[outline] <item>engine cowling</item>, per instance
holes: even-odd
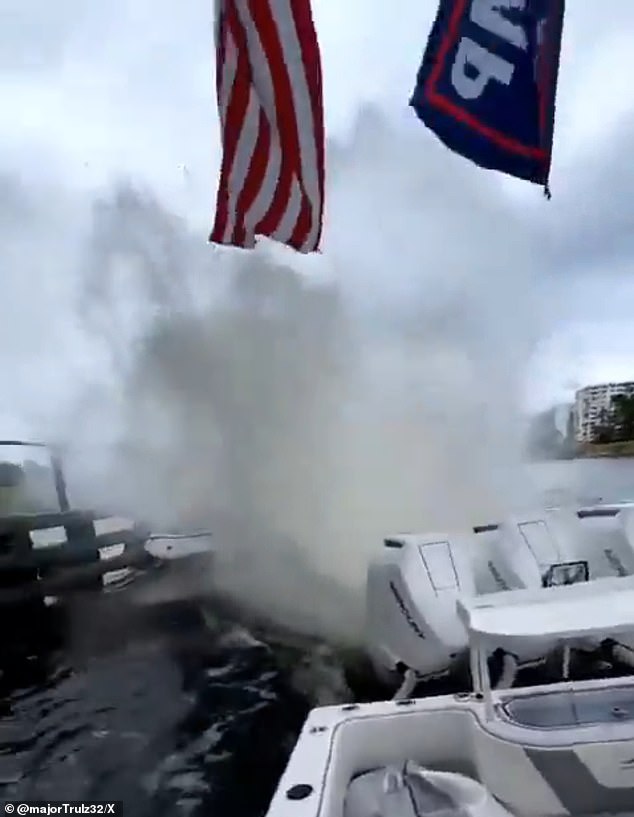
[[[368,650],[378,672],[384,676],[406,667],[414,670],[422,677],[431,677],[448,672],[467,647],[466,634],[456,612],[456,599],[459,594],[475,595],[473,573],[468,552],[470,536],[464,535],[431,534],[419,535],[395,536],[385,540],[385,547],[381,555],[370,563],[367,575],[366,598],[366,617]]]

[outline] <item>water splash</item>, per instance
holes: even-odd
[[[213,573],[221,589],[281,622],[353,639],[361,627],[365,563],[384,535],[393,531],[458,526],[500,515],[523,488],[519,469],[522,429],[520,405],[525,365],[541,329],[534,277],[535,239],[494,188],[472,183],[463,168],[446,156],[441,166],[430,143],[423,158],[417,132],[391,131],[380,116],[361,115],[349,142],[332,149],[331,191],[324,253],[328,275],[300,267],[294,256],[262,247],[253,253],[211,249],[149,192],[125,184],[105,193],[93,208],[91,229],[84,234],[80,268],[82,332],[100,368],[84,383],[58,433],[76,440],[82,502],[100,501],[158,524],[213,528],[224,552]]]

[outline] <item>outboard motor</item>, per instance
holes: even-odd
[[[505,579],[509,586],[500,589],[538,588],[545,585],[554,567],[562,567],[588,561],[596,551],[596,546],[587,530],[574,511],[565,509],[555,509],[520,518],[508,518],[498,526],[498,535],[491,549],[496,564],[506,570]],[[589,567],[588,570],[569,571],[581,581],[596,577]]]
[[[617,515],[617,530],[611,540],[607,542],[607,537],[604,537],[603,547],[599,549],[612,570],[608,575],[615,575],[619,576],[634,575],[634,507],[628,507],[620,510]]]
[[[582,509],[579,513],[575,510],[561,508],[550,511],[544,516],[558,544],[562,561],[571,561],[584,560],[588,565],[588,575],[590,580],[605,577],[625,576],[634,574],[634,538],[627,533],[633,522],[630,509],[624,509],[619,512],[616,507],[613,513],[608,505]]]
[[[500,562],[504,561],[512,577],[512,585],[510,589],[531,588],[540,588],[543,583],[542,578],[551,566],[568,560],[546,519],[541,515],[523,520],[508,519],[501,523],[498,530],[499,536],[497,544],[498,550],[496,554]]]
[[[586,562],[588,567],[585,580],[593,580],[597,578],[634,575],[634,507],[620,509],[614,516],[599,513],[593,518],[591,511],[585,512],[583,522],[573,509],[553,509],[520,519],[508,519],[499,526],[497,542],[492,546],[497,566],[505,562],[512,575],[510,588],[538,587],[554,566],[572,563]]]
[[[456,611],[456,598],[460,595],[476,595],[469,550],[473,547],[473,536],[469,534],[451,534],[401,535],[386,539],[383,554],[370,563],[367,575],[366,602],[367,647],[377,673],[387,683],[395,681],[394,673],[409,669],[414,670],[421,680],[446,674],[467,649],[467,637]]]
[[[498,566],[504,566],[510,589],[535,589],[556,585],[585,582],[592,578],[587,559],[592,555],[592,541],[575,511],[571,509],[551,509],[519,518],[508,518],[498,526],[498,538],[492,547],[493,559]],[[517,642],[509,640],[500,645],[506,653],[514,656],[519,667],[541,664],[547,660],[557,645],[541,639],[529,640],[522,639]]]
[[[603,575],[623,576],[634,575],[634,507],[629,506],[618,510],[616,530],[610,531],[611,535],[605,534],[596,548],[597,556],[603,560],[599,567]],[[604,654],[610,664],[634,669],[634,633],[630,634],[621,634],[617,640],[611,638],[604,641],[601,646]]]

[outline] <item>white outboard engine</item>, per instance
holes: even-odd
[[[562,561],[584,560],[588,566],[588,577],[591,581],[597,578],[626,576],[634,574],[634,538],[628,534],[628,528],[633,528],[632,509],[624,507],[620,512],[617,506],[611,514],[609,506],[596,506],[580,510],[581,520],[576,510],[562,508],[549,511],[545,517],[559,545]]]
[[[535,588],[546,585],[555,568],[558,576],[568,575],[570,581],[588,580],[607,573],[599,574],[598,569],[597,544],[594,540],[591,533],[578,517],[575,511],[566,509],[555,509],[515,518],[508,518],[498,526],[498,536],[491,548],[497,563],[505,565],[510,589]],[[585,570],[579,570],[580,563],[585,563]]]
[[[611,531],[611,535],[604,535],[600,545],[595,548],[602,561],[597,569],[602,570],[602,575],[625,576],[634,575],[634,507],[630,505],[619,510],[616,517],[616,529]],[[608,659],[634,669],[634,634],[620,634],[618,641],[610,638],[601,645],[606,649]]]
[[[368,651],[378,674],[388,683],[394,680],[394,674],[408,669],[414,670],[421,680],[445,674],[451,669],[455,661],[464,654],[467,647],[466,633],[456,611],[457,595],[475,595],[474,577],[469,552],[473,545],[473,536],[467,533],[445,534],[402,535],[385,539],[382,555],[371,562],[367,572],[366,613]]]
[[[582,521],[575,510],[564,508],[536,512],[508,518],[497,525],[484,525],[467,532],[448,534],[409,534],[385,539],[383,553],[368,567],[366,595],[367,648],[378,675],[387,683],[404,682],[397,695],[409,695],[411,684],[448,674],[459,668],[467,650],[467,637],[456,611],[456,597],[586,581],[603,576],[634,575],[634,511],[634,507],[622,509],[615,515]],[[533,642],[503,643],[498,650],[504,661],[502,685],[513,684],[515,668],[544,662],[556,645],[538,638]],[[634,633],[631,639],[620,639],[619,644],[628,653],[618,659],[634,666]],[[597,644],[587,644],[590,650],[596,649]]]
[[[507,590],[526,589],[536,589],[552,584],[570,583],[588,580],[588,564],[578,554],[587,552],[580,521],[574,511],[556,509],[507,518],[498,525],[497,536],[491,547],[491,559],[503,575]],[[512,654],[520,666],[542,663],[557,645],[537,639],[532,641],[522,640],[516,643],[508,641],[500,645],[504,652]]]
[[[513,588],[541,588],[543,577],[551,566],[569,560],[563,551],[561,545],[546,519],[544,513],[523,519],[507,519],[499,525],[498,547],[502,550],[499,554],[515,577]]]
[[[585,559],[592,546],[580,521],[575,512],[560,509],[525,514],[520,517],[510,517],[495,525],[487,525],[474,528],[476,535],[476,545],[473,551],[473,567],[478,594],[541,587],[554,566],[570,566],[569,574],[577,576],[573,568],[581,560]]]
[[[512,575],[512,587],[537,587],[545,582],[545,578],[554,566],[562,567],[583,562],[587,565],[586,581],[598,578],[634,575],[634,507],[627,507],[610,516],[597,512],[596,517],[592,515],[592,509],[587,509],[582,521],[575,510],[566,508],[552,509],[521,518],[507,519],[498,528],[499,535],[492,549],[498,563],[505,562]]]
[[[610,540],[605,538],[600,552],[612,572],[606,575],[615,575],[619,576],[634,575],[634,507],[630,506],[622,509],[618,513],[616,518],[617,524],[617,530]]]

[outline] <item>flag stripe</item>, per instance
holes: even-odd
[[[241,43],[243,48],[248,51],[252,72],[253,81],[257,88],[259,100],[270,123],[276,123],[276,113],[272,74],[266,57],[257,27],[249,8],[248,1],[242,0],[237,0],[236,9],[243,28],[245,38]]]
[[[299,179],[303,194],[308,202],[321,202],[321,193],[319,183],[319,169],[317,151],[315,141],[315,128],[310,90],[307,81],[307,68],[301,48],[293,6],[298,7],[296,0],[276,0],[282,8],[280,15],[280,42],[285,63],[288,67],[293,106],[298,120],[312,123],[310,128],[297,128],[300,169]],[[310,225],[304,239],[315,244],[317,225]]]
[[[235,126],[235,122],[243,122],[246,116],[251,85],[249,79],[250,71],[246,53],[240,50],[235,39],[236,24],[230,6],[226,3],[221,21],[221,36],[224,41],[227,57],[223,66],[223,76],[221,82],[222,101],[220,115],[223,133],[223,146],[224,154],[221,172],[214,234],[220,243],[226,243],[227,225],[233,221],[230,196],[231,191],[230,183],[241,130]],[[235,71],[226,74],[224,69],[232,57],[235,53]]]
[[[271,236],[286,243],[288,237],[280,230],[280,222],[289,203],[294,173],[293,164],[288,161],[288,156],[280,137],[281,127],[273,72],[281,67],[272,65],[269,59],[257,21],[252,13],[249,0],[237,0],[246,38],[243,45],[249,55],[253,72],[253,80],[258,96],[271,130],[271,139],[276,156],[268,155],[267,160],[274,165],[276,173],[267,177],[267,181],[272,182],[259,201],[259,218],[254,219],[255,213],[247,213],[245,217],[251,227],[252,233]]]
[[[289,242],[291,246],[296,246],[302,248],[309,242],[314,241],[314,237],[311,234],[313,230],[311,209],[307,198],[304,194],[301,199],[301,205],[296,222],[294,231]]]
[[[253,246],[255,234],[254,223],[250,217],[251,212],[259,192],[263,187],[267,166],[270,162],[270,130],[261,106],[257,105],[257,116],[258,116],[256,141],[253,147],[250,164],[242,187],[236,201],[236,208],[238,212],[246,214],[242,224],[238,221],[231,241],[238,246]]]
[[[260,107],[253,88],[249,85],[248,94],[248,102],[238,137],[234,159],[228,181],[228,221],[225,232],[225,243],[236,243],[242,246],[246,237],[243,220],[238,218],[238,206],[240,197],[246,192],[248,196],[246,185],[258,138]]]
[[[324,137],[322,83],[319,49],[311,13],[310,0],[220,0],[216,42],[218,103],[223,152],[214,227],[210,237],[213,242],[246,247],[253,247],[256,234],[266,235],[304,252],[316,251],[321,237],[324,193]]]
[[[242,243],[247,239],[242,220],[238,218],[237,203],[249,170],[251,158],[257,139],[260,106],[254,89],[245,41],[244,31],[236,9],[230,2],[227,6],[227,24],[238,55],[237,71],[235,75],[231,93],[230,105],[227,111],[227,140],[232,149],[227,180],[227,219],[222,239],[223,243],[233,243],[242,236]],[[240,117],[240,128],[233,126],[233,114]],[[232,109],[231,105],[236,96],[239,96],[239,105]]]
[[[259,99],[265,124],[265,145],[269,149],[259,157],[265,170],[260,186],[250,207],[246,208],[244,218],[247,235],[252,237],[257,233],[272,236],[281,218],[280,203],[289,197],[292,178],[292,169],[285,168],[283,177],[281,163],[282,151],[278,135],[274,88],[269,65],[255,24],[245,3],[240,3],[237,8],[239,16],[243,26],[245,39],[240,44],[249,53],[253,70],[253,78],[257,86]]]
[[[291,178],[291,183],[289,197],[283,209],[280,208],[280,217],[275,234],[278,240],[291,246],[291,240],[295,231],[295,227],[301,211],[302,193],[299,184],[295,178]]]
[[[262,225],[267,225],[264,234],[270,233],[283,243],[290,243],[295,225],[289,223],[291,207],[296,208],[295,200],[298,195],[294,188],[294,184],[300,164],[300,153],[296,114],[294,107],[291,80],[281,47],[279,26],[282,15],[274,19],[272,5],[279,6],[278,0],[270,0],[264,3],[259,0],[248,0],[249,10],[258,32],[273,81],[273,88],[276,117],[276,131],[280,142],[282,161],[279,183],[280,194],[275,196],[269,212],[255,229],[262,230]]]
[[[265,173],[254,201],[245,216],[246,223],[252,234],[255,234],[256,227],[264,218],[270,207],[278,185],[281,169],[281,152],[279,142],[273,139],[268,119],[263,115],[265,127],[268,137],[268,149],[265,159]],[[264,234],[261,229],[259,233]]]
[[[314,235],[314,242],[317,247],[320,243],[323,226],[323,216],[325,181],[325,160],[323,94],[323,82],[319,47],[317,39],[314,34],[312,17],[310,7],[303,3],[292,0],[293,14],[304,66],[306,71],[307,86],[309,90],[312,113],[317,165],[318,202],[312,209],[312,223],[316,231]]]

